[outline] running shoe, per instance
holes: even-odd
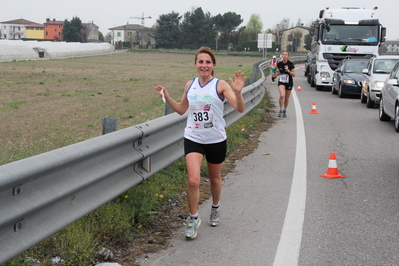
[[[220,219],[219,208],[213,208],[212,206],[211,210],[210,219],[210,225],[214,227],[219,226],[220,222]]]
[[[195,219],[191,217],[188,217],[188,221],[185,230],[185,236],[188,238],[195,238],[197,235],[197,229],[200,225],[201,224],[201,220],[199,217]]]
[[[283,116],[283,112],[284,111],[280,110],[278,116],[278,117],[282,117]]]
[[[282,114],[282,117],[285,118],[287,117],[285,109]]]

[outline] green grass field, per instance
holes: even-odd
[[[118,128],[123,129],[164,115],[164,105],[153,88],[158,84],[166,87],[174,99],[179,100],[185,83],[197,75],[194,65],[194,53],[184,53],[140,52],[136,51],[103,56],[53,60],[0,62],[0,106],[1,120],[4,126],[0,127],[0,165],[25,158],[101,135],[102,118],[118,118]],[[224,79],[232,78],[236,70],[241,70],[245,73],[251,73],[253,64],[262,59],[254,57],[231,56],[219,55],[214,76]]]

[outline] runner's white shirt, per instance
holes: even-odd
[[[195,142],[203,144],[209,144],[223,142],[226,138],[226,133],[225,129],[226,123],[223,117],[224,107],[224,99],[221,98],[217,90],[219,79],[213,78],[203,86],[200,85],[199,79],[198,77],[193,79],[193,81],[186,94],[189,104],[187,123],[184,134],[184,137]]]

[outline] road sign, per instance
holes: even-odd
[[[258,35],[258,47],[256,48],[272,48],[272,35],[271,33],[265,34],[267,33],[261,33],[259,34]]]

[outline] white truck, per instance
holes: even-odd
[[[312,43],[312,52],[314,59],[310,67],[310,72],[307,76],[308,81],[312,87],[316,87],[317,90],[322,90],[326,87],[331,89],[332,83],[333,73],[342,59],[349,57],[352,58],[369,59],[373,56],[378,54],[379,46],[385,41],[386,29],[380,23],[377,14],[377,7],[370,9],[361,9],[357,7],[344,7],[341,9],[331,9],[327,8],[320,11],[319,18],[319,25],[315,30],[315,34]]]

